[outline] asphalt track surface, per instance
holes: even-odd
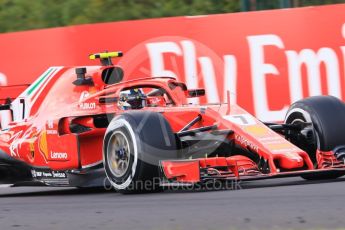
[[[0,187],[0,229],[33,229],[37,230],[64,229],[107,229],[118,230],[127,229],[134,230],[138,229],[142,230],[151,229],[159,230],[170,229],[174,230],[185,229],[345,229],[345,179],[341,179],[324,182],[307,182],[298,178],[287,178],[252,182],[240,185],[242,190],[210,191],[191,192],[180,190],[176,191],[170,190],[156,194],[124,195],[99,189],[92,189],[82,190],[71,188],[21,187]]]

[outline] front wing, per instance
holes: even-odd
[[[200,159],[177,160],[161,161],[160,164],[160,171],[163,182],[162,184],[168,186],[177,184],[181,185],[202,184],[212,181],[230,182],[233,181],[249,181],[269,179],[292,177],[300,176],[318,179],[329,178],[334,178],[345,175],[345,167],[338,167],[323,169],[306,170],[304,169],[285,172],[269,173],[263,173],[249,160],[240,156],[239,159],[234,160],[229,157],[227,158],[223,157]],[[206,166],[204,161],[207,161]]]

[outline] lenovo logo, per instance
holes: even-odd
[[[51,151],[50,155],[51,159],[67,160],[68,156],[67,153],[63,152],[55,152]]]

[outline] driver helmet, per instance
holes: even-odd
[[[118,102],[118,106],[123,110],[126,110],[131,109],[131,105],[127,102],[128,98],[128,94],[125,92],[121,92],[120,95]]]
[[[137,88],[133,88],[135,89],[130,89],[128,93],[124,93],[126,92],[120,94],[119,106],[123,108],[124,110],[131,109],[140,109],[146,106],[146,100],[147,96],[141,90]]]

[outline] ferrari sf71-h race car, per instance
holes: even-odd
[[[0,176],[3,183],[14,183],[32,181],[54,186],[71,186],[78,187],[101,186],[106,181],[118,191],[124,193],[130,192],[157,191],[161,186],[178,185],[202,185],[218,182],[222,183],[283,177],[300,176],[306,179],[326,179],[339,177],[345,175],[345,136],[342,132],[345,128],[345,105],[339,100],[330,96],[317,96],[301,100],[293,104],[288,111],[284,123],[263,123],[237,105],[228,103],[199,105],[188,104],[188,98],[204,96],[206,92],[202,89],[187,89],[185,84],[170,77],[145,78],[123,81],[124,72],[119,66],[113,65],[111,57],[123,56],[121,52],[106,52],[90,55],[90,59],[100,59],[102,65],[83,67],[51,67],[45,72],[18,97],[10,103],[1,106],[2,128],[0,135]]]

